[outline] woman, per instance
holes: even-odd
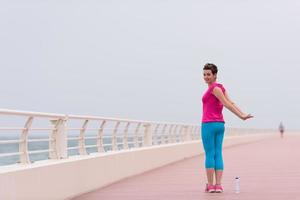
[[[218,69],[216,65],[210,63],[204,64],[203,73],[205,82],[208,84],[208,88],[202,98],[203,106],[202,124],[201,131],[201,135],[204,148],[205,152],[205,165],[208,184],[207,182],[205,191],[211,193],[216,192],[220,193],[224,191],[223,190],[221,183],[222,176],[223,172],[222,146],[225,128],[224,127],[224,121],[222,113],[223,107],[224,106],[241,119],[246,120],[253,117],[253,116],[249,114],[245,114],[230,100],[226,91],[224,87],[220,84],[216,82]],[[214,180],[215,175],[215,185],[213,184]]]

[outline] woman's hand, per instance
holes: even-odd
[[[241,117],[242,120],[245,120],[255,117],[250,114],[243,114]]]

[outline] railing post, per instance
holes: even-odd
[[[157,145],[158,143],[157,139],[158,141],[158,130],[160,126],[160,124],[157,124],[154,131],[153,137],[153,141],[154,145]]]
[[[128,131],[130,124],[130,122],[128,122],[126,126],[124,131],[123,142],[123,147],[124,149],[128,149],[129,148],[128,145]]]
[[[138,123],[138,124],[135,130],[134,137],[134,145],[136,148],[139,147],[139,143],[138,138],[139,137],[138,133],[141,125],[141,123]]]
[[[103,135],[104,127],[106,123],[105,119],[103,122],[102,120],[102,124],[101,122],[100,128],[98,132],[98,137],[97,142],[98,152],[103,152],[105,151],[103,145]]]
[[[200,126],[197,126],[197,132],[196,130],[197,139],[200,139],[201,137],[200,138],[201,132]]]
[[[194,126],[193,133],[192,132],[193,136],[193,140],[197,140],[199,137],[199,133],[198,135],[199,129],[199,127],[198,126]]]
[[[172,133],[174,125],[172,125],[169,127],[168,138],[167,136],[168,140],[168,143],[173,143],[173,131]]]
[[[192,126],[188,126],[188,130],[187,128],[188,132],[189,140],[192,141],[193,140],[192,133],[193,127]]]
[[[184,128],[183,124],[182,126],[181,124],[179,131],[179,142],[184,142],[184,138],[185,140],[183,132]]]
[[[190,133],[191,137],[191,140],[194,140],[195,138],[195,133],[194,135],[196,127],[194,126],[192,126],[191,129]]]
[[[28,148],[28,133],[31,126],[32,125],[33,117],[29,117],[25,124],[24,128],[21,135],[21,141],[19,145],[20,158],[20,163],[25,164],[30,164],[31,162],[29,157]]]
[[[85,133],[87,125],[89,120],[85,120],[83,125],[80,131],[80,134],[78,143],[79,149],[79,154],[82,155],[87,155],[87,152],[85,146]]]
[[[167,128],[168,125],[166,123],[163,127],[160,138],[161,138],[161,144],[165,144],[166,143],[165,140],[165,132]]]
[[[52,159],[63,159],[68,157],[67,146],[67,137],[66,124],[67,118],[63,119],[54,119],[49,121],[54,125],[54,129],[50,135],[49,148],[49,149],[53,149],[53,152],[49,152],[49,158]]]
[[[178,128],[178,124],[177,126],[176,124],[173,132],[173,142],[175,142],[176,144],[178,137],[176,136],[178,136],[177,132]]]
[[[112,150],[114,151],[118,150],[117,141],[117,134],[118,128],[120,124],[119,120],[116,124],[116,125],[113,131],[112,140]]]
[[[184,139],[185,143],[186,142],[191,140],[189,130],[188,131],[189,127],[185,125],[183,127]]]
[[[144,124],[144,128],[146,129],[144,131],[144,135],[143,146],[149,147],[147,146],[152,146],[152,141],[153,129],[152,124],[148,123],[149,124]]]

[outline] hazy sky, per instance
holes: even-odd
[[[251,0],[144,0],[76,0],[70,1],[40,0],[0,1],[0,58],[1,76],[0,83],[1,93],[0,108],[47,112],[94,115],[146,120],[200,123],[202,108],[201,96],[207,88],[202,78],[202,67],[207,62],[214,62],[219,68],[218,81],[223,84],[232,98],[241,109],[256,116],[252,121],[243,122],[227,111],[224,116],[228,127],[276,128],[281,120],[288,128],[300,128],[300,89],[298,84],[300,68],[300,0]]]

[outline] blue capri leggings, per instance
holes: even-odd
[[[201,132],[202,141],[205,152],[205,165],[206,169],[211,168],[215,169],[216,170],[223,170],[224,168],[222,154],[222,146],[225,128],[223,122],[210,122],[206,123],[202,123]]]

